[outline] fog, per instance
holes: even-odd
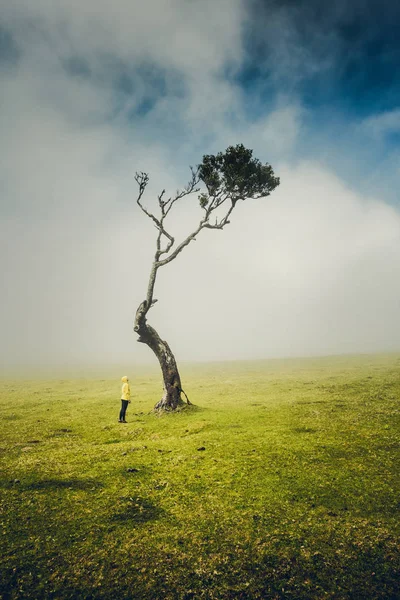
[[[11,4],[0,0],[4,23],[0,77],[2,93],[0,109],[0,165],[1,369],[130,364],[156,361],[147,347],[137,343],[133,328],[134,311],[145,296],[157,230],[136,205],[135,170],[145,170],[151,177],[144,204],[156,208],[155,197],[164,187],[172,193],[190,177],[189,166],[200,162],[202,155],[243,141],[262,161],[271,163],[282,184],[269,198],[239,203],[225,231],[204,231],[175,261],[160,270],[154,295],[158,300],[147,319],[170,344],[179,361],[202,361],[394,351],[400,351],[400,210],[395,198],[395,171],[400,175],[397,149],[388,153],[384,136],[399,129],[398,110],[356,118],[348,125],[345,143],[328,130],[321,139],[300,96],[289,92],[277,75],[299,67],[290,63],[287,53],[275,60],[276,90],[263,111],[248,108],[244,89],[231,74],[246,58],[243,29],[253,15],[240,0],[203,1],[203,11],[197,12],[194,3],[181,0],[148,2],[145,6],[130,2],[61,2],[16,0]],[[184,200],[171,215],[170,228],[180,238],[195,229],[201,215],[195,198]],[[371,175],[372,154],[365,154],[366,139],[380,152],[380,173],[390,172],[382,189]],[[280,28],[290,28],[280,14]]]

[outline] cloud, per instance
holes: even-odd
[[[295,167],[282,165],[279,170],[282,180],[281,187],[262,205],[256,204],[240,207],[229,232],[225,232],[223,240],[207,240],[208,286],[203,284],[203,306],[196,305],[201,325],[196,326],[196,319],[192,323],[199,348],[204,348],[211,329],[214,337],[213,351],[215,359],[229,344],[233,357],[253,357],[389,350],[398,348],[400,331],[396,318],[399,307],[400,290],[398,277],[400,273],[400,215],[396,210],[372,198],[366,200],[316,163],[303,163]],[[204,301],[204,287],[211,289],[213,293]],[[182,315],[183,304],[175,309]],[[188,319],[184,327],[191,326]],[[193,292],[199,293],[200,285]],[[185,267],[189,269],[189,258]]]
[[[392,134],[400,133],[400,108],[376,114],[372,115],[362,121],[361,126],[367,134],[379,139],[385,136]]]
[[[154,0],[142,5],[124,0],[112,3],[38,0],[1,3],[4,29],[1,67],[0,156],[0,266],[2,270],[1,359],[3,366],[103,362],[152,361],[149,349],[135,342],[132,325],[136,306],[143,300],[154,249],[155,229],[135,205],[134,171],[145,170],[152,176],[145,201],[149,207],[163,187],[172,192],[187,181],[189,165],[199,161],[203,153],[214,152],[243,141],[261,160],[271,162],[283,184],[269,199],[239,205],[230,226],[223,232],[207,231],[160,274],[155,294],[159,299],[149,318],[171,344],[179,360],[246,358],[353,351],[369,351],[399,348],[398,308],[399,288],[399,211],[385,203],[377,190],[367,196],[362,191],[362,176],[352,187],[321,161],[329,145],[348,163],[355,159],[353,152],[364,133],[351,129],[352,143],[338,145],[331,131],[326,139],[312,125],[312,109],[281,83],[296,68],[303,79],[330,66],[314,58],[282,11],[272,15],[266,26],[280,25],[270,42],[275,48],[268,64],[275,64],[277,89],[264,104],[262,95],[254,99],[257,112],[250,111],[251,91],[241,84],[237,76],[247,57],[243,37],[252,15],[242,1],[203,2],[199,12],[194,2]],[[178,239],[194,228],[199,217],[196,201],[180,204],[172,228]],[[396,120],[377,113],[367,125],[385,132],[396,126]]]
[[[194,3],[183,0],[153,0],[141,5],[124,0],[118,0],[111,5],[104,1],[87,1],[83,7],[79,2],[66,0],[56,3],[44,0],[33,3],[17,0],[13,4],[4,6],[5,23],[13,29],[15,40],[22,53],[40,61],[40,68],[51,71],[57,66],[63,66],[69,73],[88,78],[99,87],[115,84],[118,77],[133,78],[133,85],[129,91],[130,96],[135,95],[137,81],[134,73],[152,70],[160,78],[168,76],[167,86],[171,84],[175,77],[183,77],[189,92],[198,93],[207,81],[218,77],[222,69],[229,65],[234,65],[240,59],[241,47],[240,40],[242,21],[242,9],[240,0],[221,0],[216,4],[208,0],[204,0],[201,12]]]

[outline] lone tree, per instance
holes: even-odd
[[[135,178],[139,188],[137,203],[146,216],[152,220],[157,230],[156,249],[150,275],[146,298],[139,306],[136,312],[134,327],[139,336],[138,341],[147,344],[159,359],[163,377],[163,396],[155,406],[155,410],[174,410],[184,404],[181,394],[185,394],[186,402],[191,404],[182,388],[181,381],[175,358],[167,342],[161,339],[156,330],[147,323],[147,315],[152,306],[157,302],[153,295],[158,270],[177,258],[184,248],[190,244],[203,229],[212,229],[221,230],[230,223],[229,219],[238,201],[268,196],[279,184],[279,178],[275,177],[272,167],[268,164],[263,165],[258,159],[252,157],[252,151],[240,144],[235,147],[231,146],[216,155],[204,155],[201,163],[195,169],[191,167],[191,179],[183,190],[178,190],[174,196],[166,197],[164,189],[158,197],[158,212],[157,216],[148,210],[141,202],[149,180],[148,174],[143,172],[136,173]],[[175,204],[182,198],[196,194],[202,211],[201,219],[194,231],[176,246],[174,237],[166,229],[166,220]]]

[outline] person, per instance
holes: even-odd
[[[126,418],[126,412],[128,405],[130,402],[130,390],[129,381],[127,376],[123,376],[121,379],[122,383],[121,396],[121,408],[119,416],[119,423],[127,423]]]

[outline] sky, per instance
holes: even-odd
[[[157,230],[136,205],[135,171],[149,172],[150,182],[143,203],[152,210],[158,193],[182,188],[190,177],[189,166],[200,163],[203,156],[242,142],[257,158],[272,165],[282,184],[267,198],[239,203],[225,231],[205,231],[174,261],[159,271],[155,294],[158,302],[147,318],[169,344],[179,362],[268,358],[400,351],[400,40],[397,29],[400,16],[400,4],[394,0],[339,0],[328,5],[315,0],[135,0],[0,0],[0,265],[1,271],[0,370],[119,364],[135,366],[156,361],[148,347],[137,343],[133,327],[135,309],[145,297]],[[195,229],[201,214],[196,196],[182,201],[171,215],[170,228],[179,240]]]

